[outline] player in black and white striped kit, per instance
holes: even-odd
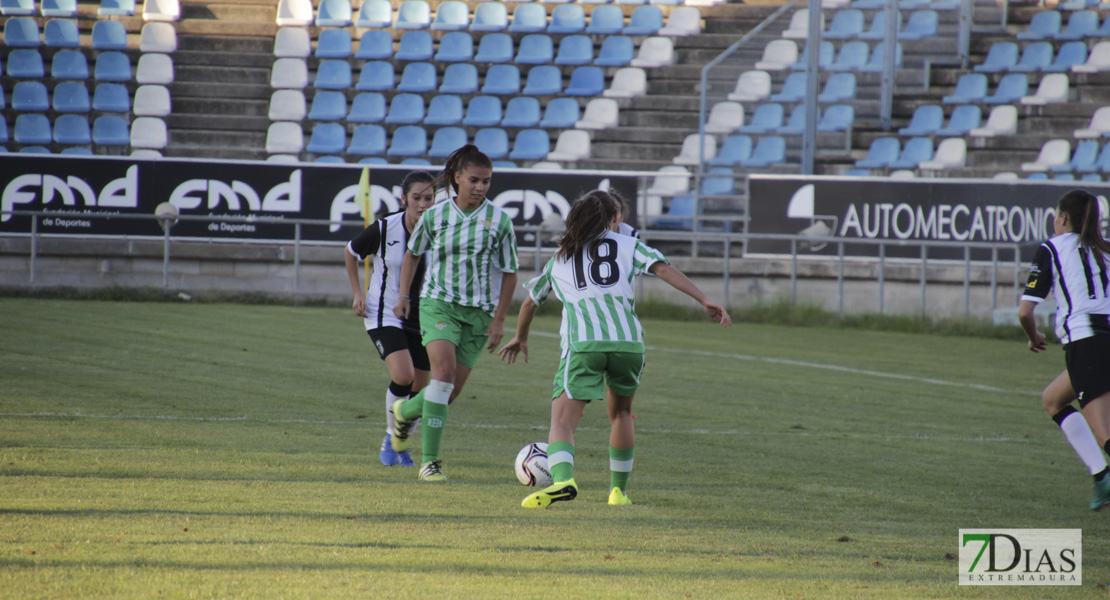
[[[1073,190],[1061,197],[1056,210],[1053,237],[1038,248],[1019,308],[1019,321],[1028,338],[1028,348],[1036,353],[1046,348],[1045,336],[1038,331],[1033,309],[1052,292],[1057,303],[1056,334],[1064,345],[1066,368],[1044,391],[1042,398],[1045,407],[1094,477],[1095,483],[1090,509],[1098,511],[1110,506],[1110,472],[1104,451],[1110,454],[1110,263],[1110,243],[1102,236],[1098,198],[1085,191]],[[1078,400],[1082,413],[1071,407],[1072,400]]]
[[[401,264],[407,249],[410,234],[423,213],[434,204],[433,175],[418,170],[407,175],[402,184],[402,202],[404,209],[372,223],[346,246],[345,263],[354,298],[352,309],[355,314],[363,317],[369,335],[390,372],[391,383],[385,395],[387,425],[385,438],[380,449],[380,459],[383,465],[415,466],[407,451],[397,454],[391,446],[389,433],[393,426],[392,406],[394,401],[406,398],[428,384],[430,367],[429,358],[421,340],[418,312],[412,312],[410,318],[402,320],[394,316],[393,307],[402,296],[415,306],[418,301],[425,263],[420,262],[410,290],[400,291]],[[358,260],[372,260],[373,273],[365,293],[359,279]]]

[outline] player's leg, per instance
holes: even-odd
[[[643,354],[635,353],[611,353],[606,373],[608,378],[607,410],[611,425],[611,430],[609,444],[611,487],[609,503],[613,505],[626,505],[632,503],[627,497],[628,482],[634,463],[635,435],[632,408],[633,398],[638,387],[644,364]]]
[[[1106,448],[1110,434],[1110,340],[1110,336],[1095,335],[1066,345],[1065,352],[1068,379],[1080,406],[1082,414],[1092,433],[1095,447]],[[1110,506],[1110,471],[1106,467],[1105,455],[1101,452],[1096,452],[1101,460],[1102,469],[1096,472],[1096,466],[1087,463],[1095,478],[1094,491],[1090,505],[1091,510],[1100,511]],[[1089,447],[1085,453],[1091,454]]]
[[[460,326],[452,313],[450,304],[426,299],[420,304],[421,322],[424,332],[423,343],[429,359],[431,379],[426,387],[407,400],[395,403],[393,409],[397,424],[391,437],[393,448],[399,452],[408,448],[409,430],[416,419],[424,415],[422,445],[425,452],[424,462],[438,461],[438,450],[446,417],[448,403],[453,390],[456,367],[456,347],[460,333]],[[428,480],[442,480],[442,474],[438,472],[438,464],[434,468],[436,477],[424,477],[424,468],[421,469],[421,478]],[[427,456],[428,449],[432,449],[432,459]]]
[[[1058,425],[1069,443],[1093,475],[1107,470],[1107,460],[1084,414],[1076,410],[1072,405],[1076,396],[1066,369],[1056,377],[1045,389],[1042,394],[1042,402],[1047,412]]]
[[[408,341],[408,352],[413,368],[413,382],[410,394],[419,392],[427,386],[430,379],[430,360],[418,332],[404,330]],[[410,455],[409,449],[397,454],[398,464],[402,466],[416,466]],[[409,429],[409,436],[413,435],[419,427],[420,419],[416,418]],[[393,418],[392,403],[387,410],[389,416]],[[392,449],[391,441],[388,445]]]
[[[405,400],[410,396],[414,379],[414,371],[410,356],[406,349],[405,351],[394,351],[385,357],[385,362],[390,374],[391,382],[386,391],[385,398],[385,407],[387,426],[387,432],[380,451],[380,459],[383,465],[389,466],[401,464],[400,454],[393,449],[391,441],[391,435],[394,430],[395,424],[392,408],[396,402]]]

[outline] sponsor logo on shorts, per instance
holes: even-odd
[[[379,354],[384,356],[384,347],[383,343],[379,340],[374,342],[376,347],[379,352]]]

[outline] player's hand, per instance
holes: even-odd
[[[528,349],[527,342],[519,339],[519,337],[515,337],[509,342],[497,351],[501,359],[508,364],[514,364],[518,355],[523,355],[524,362],[528,363]]]
[[[364,318],[368,316],[365,311],[366,307],[364,294],[359,294],[355,295],[352,306],[352,309],[355,315],[360,316]]]
[[[1041,332],[1036,332],[1035,337],[1029,340],[1027,344],[1028,348],[1035,353],[1046,349],[1047,347],[1045,336]]]
[[[707,315],[715,321],[723,326],[727,326],[731,325],[731,318],[724,307],[712,301],[707,301],[704,305],[704,309]]]
[[[504,337],[504,322],[494,319],[490,324],[488,329],[485,335],[489,338],[489,342],[487,348],[490,353],[494,352]]]
[[[399,298],[393,309],[394,315],[398,318],[403,320],[408,317],[410,310],[409,299],[401,297],[403,298]]]

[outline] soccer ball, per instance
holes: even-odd
[[[553,479],[548,467],[547,454],[547,443],[539,442],[526,445],[519,452],[515,461],[515,472],[518,479],[525,486],[547,487],[553,484]]]

